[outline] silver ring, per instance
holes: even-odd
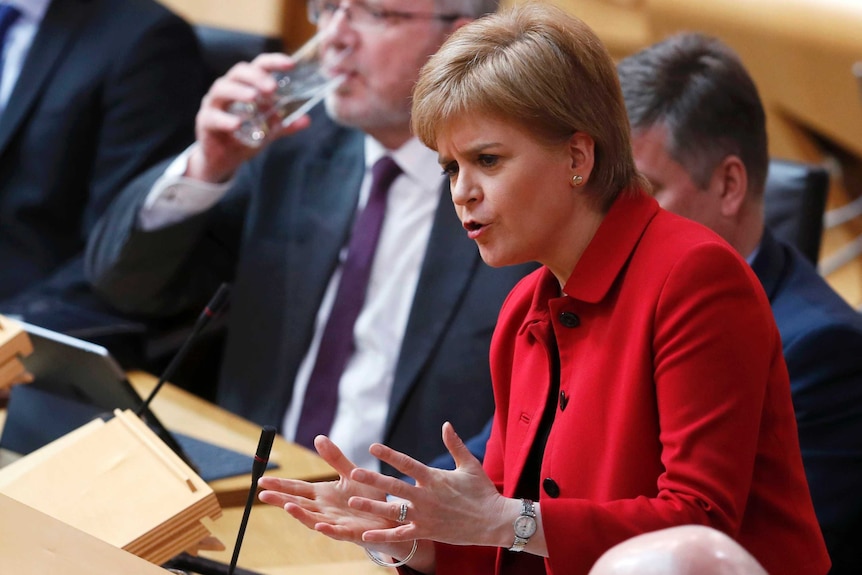
[[[398,515],[397,522],[400,523],[405,523],[408,510],[408,507],[406,503],[401,503],[399,517]]]

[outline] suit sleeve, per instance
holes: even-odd
[[[167,12],[141,31],[125,50],[112,59],[111,69],[105,83],[101,118],[83,227],[88,232],[106,209],[117,192],[143,171],[165,158],[180,152],[193,141],[195,116],[206,88],[203,62],[194,33],[188,24],[174,15]]]
[[[862,500],[859,496],[859,487],[862,483],[862,353],[862,331],[856,326],[844,321],[823,324],[786,343],[785,354],[793,388],[793,397],[805,470],[819,522],[835,565],[857,564],[862,553],[850,535],[862,529]]]
[[[167,317],[184,311],[197,310],[206,303],[221,283],[233,281],[248,197],[248,166],[244,166],[233,187],[221,201],[208,211],[175,224],[147,232],[140,230],[137,225],[138,213],[154,183],[164,173],[170,159],[155,166],[140,176],[122,191],[96,225],[89,239],[85,260],[86,275],[96,293],[115,308],[129,314],[157,317]]]

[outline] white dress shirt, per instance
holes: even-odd
[[[0,112],[4,109],[20,74],[31,45],[51,0],[20,0],[4,2],[10,5],[15,6],[22,14],[9,29],[3,51],[3,70],[0,79]]]
[[[382,440],[396,365],[440,195],[441,176],[436,154],[414,138],[391,154],[403,172],[392,184],[387,200],[387,209],[373,265],[365,302],[354,327],[356,350],[348,362],[339,384],[339,401],[330,437],[354,463],[365,468],[379,469],[379,462],[368,454],[368,445]],[[146,230],[156,229],[206,210],[221,199],[231,183],[217,185],[205,184],[181,177],[186,165],[187,152],[175,161],[153,187],[139,216],[139,225]],[[316,319],[314,338],[297,374],[291,401],[282,425],[282,432],[289,441],[294,438],[309,377],[313,368],[322,333],[332,307],[341,274],[341,263],[331,278]],[[370,191],[372,166],[386,151],[378,142],[366,136],[365,147],[365,174],[360,192],[359,207],[364,206]],[[346,256],[346,246],[339,257],[342,265]]]

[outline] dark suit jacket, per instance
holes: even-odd
[[[194,117],[205,89],[202,60],[194,33],[188,24],[153,0],[52,0],[33,42],[22,71],[0,120],[0,270],[0,301],[0,310],[18,313],[36,298],[52,298],[73,285],[85,285],[82,261],[87,235],[117,192],[143,170],[186,147],[193,138]]]
[[[221,405],[260,424],[280,425],[291,396],[295,375],[312,337],[316,313],[351,226],[364,169],[364,134],[336,126],[317,108],[311,129],[278,141],[241,169],[232,190],[211,212],[151,234],[134,231],[135,216],[156,174],[148,174],[123,194],[96,230],[87,255],[91,276],[99,292],[124,309],[135,312],[172,313],[189,306],[202,306],[221,280],[235,281],[218,400]],[[493,269],[482,263],[475,244],[467,238],[452,207],[447,186],[441,184],[439,203],[397,366],[384,439],[391,446],[426,461],[443,450],[440,425],[448,419],[465,438],[477,433],[493,412],[488,361],[489,342],[501,303],[513,285],[533,266]]]
[[[789,373],[804,465],[816,513],[833,562],[832,574],[858,573],[862,562],[862,409],[862,317],[835,293],[801,254],[778,239],[767,229],[752,266],[761,281],[768,296],[781,335],[785,359]]]

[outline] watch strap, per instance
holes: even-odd
[[[509,550],[516,552],[521,552],[525,548],[529,541],[531,536],[535,533],[535,510],[533,501],[529,499],[522,499],[521,501],[522,505],[521,512],[515,520],[516,531],[513,543]],[[533,522],[532,532],[526,537],[521,537],[517,531],[517,526],[522,517],[529,517]]]

